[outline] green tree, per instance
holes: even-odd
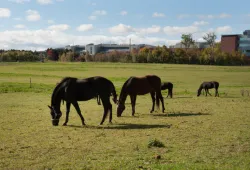
[[[194,45],[195,42],[192,37],[192,34],[182,34],[181,38],[182,40],[181,39],[181,44],[183,44],[187,52],[187,49],[191,47],[193,45]]]

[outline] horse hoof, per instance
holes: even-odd
[[[63,126],[67,126],[67,123],[64,123]]]

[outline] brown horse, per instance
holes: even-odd
[[[211,97],[211,95],[209,92],[209,89],[215,88],[215,97],[217,96],[219,97],[218,89],[219,87],[219,83],[216,81],[213,81],[209,82],[203,82],[200,86],[197,92],[197,96],[200,96],[202,90],[205,89],[206,97],[208,93]]]
[[[161,92],[161,80],[158,76],[154,75],[146,75],[148,76],[140,77],[131,77],[124,83],[122,88],[121,91],[118,103],[117,112],[117,116],[120,117],[122,113],[125,109],[125,102],[128,95],[130,96],[132,108],[132,115],[133,117],[135,113],[135,109],[136,99],[137,95],[144,95],[150,92],[153,104],[150,112],[152,113],[154,111],[155,103],[156,100],[156,104],[158,108],[159,106],[159,100],[161,100],[162,106],[162,113],[165,110],[163,98]]]
[[[161,89],[161,90],[165,90],[168,89],[168,92],[167,99],[169,95],[171,99],[173,96],[173,84],[170,82],[164,82],[163,84],[162,82]]]
[[[57,126],[62,115],[62,113],[60,109],[61,101],[66,101],[66,119],[63,125],[67,125],[70,109],[72,103],[77,112],[81,119],[83,125],[85,125],[84,119],[82,115],[77,101],[86,101],[99,96],[103,104],[104,112],[102,120],[100,124],[104,124],[103,123],[109,111],[110,113],[109,120],[110,124],[112,120],[112,106],[110,102],[110,95],[112,94],[114,103],[118,102],[117,101],[117,97],[114,85],[111,81],[103,77],[95,76],[97,77],[92,77],[84,79],[80,79],[69,77],[64,78],[61,82],[57,84],[52,94],[51,101],[51,106],[47,106],[50,108],[50,112],[52,119],[52,125]]]

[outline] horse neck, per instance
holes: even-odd
[[[198,90],[198,92],[201,92],[203,88],[203,86],[201,85]]]
[[[60,111],[60,106],[62,98],[60,96],[62,95],[60,95],[62,91],[59,87],[57,90],[56,88],[52,95],[51,103],[51,107],[52,106],[57,110],[55,111]]]
[[[122,89],[119,100],[119,104],[125,104],[126,99],[128,94],[123,90]]]

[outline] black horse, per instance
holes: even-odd
[[[97,77],[92,77],[84,79],[80,79],[69,77],[64,78],[61,82],[57,84],[52,94],[51,101],[51,106],[47,106],[50,108],[52,119],[52,124],[57,127],[62,113],[60,109],[61,100],[66,101],[66,119],[63,125],[67,125],[70,110],[70,106],[72,103],[81,119],[83,125],[85,125],[84,119],[82,115],[77,101],[85,101],[89,100],[98,96],[101,98],[103,104],[104,112],[102,120],[100,124],[103,124],[104,121],[109,111],[110,111],[109,121],[111,124],[112,118],[112,106],[110,102],[110,95],[112,94],[114,103],[118,102],[117,101],[117,97],[115,87],[111,81],[103,77],[95,76]]]
[[[215,97],[217,96],[219,97],[218,89],[219,87],[219,83],[216,81],[213,81],[209,82],[203,82],[200,86],[197,92],[197,96],[200,96],[202,90],[205,89],[206,97],[208,93],[211,97],[211,95],[209,92],[209,89],[215,88]]]
[[[169,95],[171,99],[173,96],[173,84],[170,82],[164,82],[163,84],[162,82],[161,89],[161,90],[165,90],[168,89],[168,92],[167,99]]]
[[[165,110],[163,98],[161,92],[161,80],[158,76],[154,75],[146,75],[148,76],[140,77],[131,77],[124,83],[122,88],[121,91],[118,103],[117,112],[117,116],[120,117],[122,113],[125,109],[125,102],[128,95],[130,96],[132,108],[132,116],[134,116],[135,110],[136,99],[137,95],[144,95],[150,92],[152,100],[153,103],[152,108],[150,112],[152,113],[154,111],[155,103],[155,99],[157,107],[159,107],[159,100],[161,100],[162,106],[162,113]]]

